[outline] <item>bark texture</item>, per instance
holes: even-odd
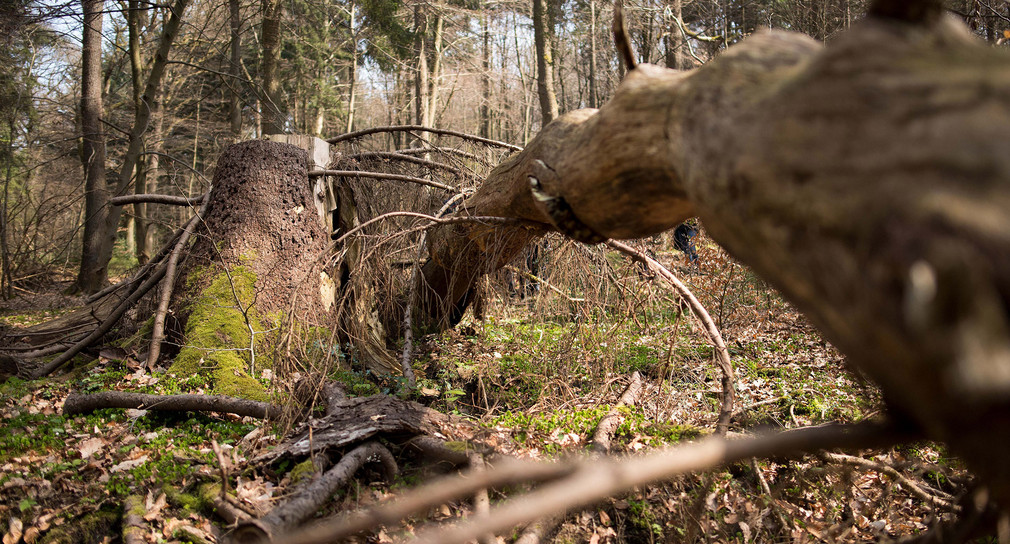
[[[1010,135],[1010,56],[974,41],[958,23],[946,18],[913,26],[882,17],[867,19],[825,48],[807,37],[781,32],[757,34],[702,68],[685,73],[644,65],[629,73],[612,101],[599,110],[570,112],[551,124],[523,151],[498,167],[460,213],[528,218],[548,226],[559,222],[530,192],[529,175],[540,174],[540,193],[561,198],[580,225],[607,238],[639,237],[662,231],[693,215],[701,216],[714,239],[776,286],[820,327],[853,363],[880,384],[895,411],[950,445],[992,484],[999,499],[1010,502],[1010,467],[1002,457],[1010,444],[1010,176],[1010,157],[1004,150]],[[537,231],[475,224],[436,227],[431,234],[431,259],[424,271],[430,289],[422,304],[432,322],[442,322],[467,302],[468,279],[509,258]]]
[[[100,0],[82,0],[84,19],[82,54],[81,107],[80,111],[82,132],[81,158],[85,175],[85,216],[81,265],[75,287],[88,294],[98,291],[107,279],[107,262],[101,259],[101,246],[104,232],[105,218],[108,212],[106,204],[109,196],[105,178],[105,167],[106,149],[104,131],[101,123],[102,101],[101,39],[104,1]]]
[[[213,395],[186,394],[174,395],[159,395],[116,391],[108,391],[92,394],[84,394],[70,393],[63,406],[63,414],[68,415],[88,414],[98,409],[109,408],[122,408],[167,411],[208,411],[228,413],[262,419],[279,417],[284,411],[283,407],[244,399]]]

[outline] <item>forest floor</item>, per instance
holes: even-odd
[[[554,459],[585,451],[599,420],[615,405],[634,371],[642,375],[646,387],[635,406],[623,408],[612,451],[631,454],[712,434],[719,408],[720,376],[710,343],[699,325],[680,311],[674,295],[657,287],[637,268],[607,254],[613,262],[613,295],[604,302],[581,300],[576,289],[544,272],[551,284],[520,298],[515,288],[490,289],[482,321],[469,319],[450,332],[421,338],[415,361],[419,387],[412,400],[472,422],[484,444],[493,444],[500,453],[533,459]],[[230,415],[107,409],[80,416],[64,416],[60,410],[68,393],[116,390],[155,393],[204,392],[200,377],[146,371],[130,350],[107,348],[77,362],[71,371],[33,383],[10,377],[0,387],[0,531],[4,544],[46,542],[120,542],[124,502],[140,499],[146,542],[216,542],[227,529],[207,499],[219,493],[222,475],[227,479],[231,504],[257,516],[282,501],[296,476],[293,461],[259,467],[248,461],[281,441],[288,427]],[[918,534],[953,516],[954,503],[970,489],[970,474],[938,444],[919,443],[851,456],[827,455],[753,461],[642,487],[567,516],[557,527],[554,542],[839,542],[888,540]],[[681,255],[660,244],[652,250],[686,282],[718,322],[731,354],[736,376],[737,405],[730,431],[732,435],[834,422],[853,422],[881,415],[882,402],[876,388],[846,370],[842,356],[770,288],[711,244],[702,245],[700,268],[684,268]],[[342,489],[320,515],[353,509],[398,495],[431,475],[408,465],[391,485],[366,476]],[[2,308],[0,323],[18,327],[49,319],[77,301],[56,294],[62,286],[55,283]],[[397,382],[374,379],[351,363],[331,375],[352,397],[396,392]],[[434,508],[427,520],[450,521],[471,513],[468,500]],[[384,543],[410,534],[418,519],[375,533],[364,540]],[[273,377],[268,369],[259,376],[267,387]],[[479,439],[472,436],[448,436],[449,440]],[[510,542],[514,535],[500,535],[498,542]]]

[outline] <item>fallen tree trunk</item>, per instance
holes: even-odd
[[[977,42],[953,19],[916,16],[914,24],[896,19],[871,16],[825,48],[807,37],[778,31],[755,35],[702,68],[685,73],[644,65],[630,72],[612,101],[599,110],[573,111],[550,124],[524,150],[499,166],[457,213],[511,217],[538,221],[587,240],[638,237],[664,230],[693,215],[700,215],[712,237],[782,291],[863,371],[880,384],[892,409],[925,429],[932,438],[946,441],[994,486],[995,496],[1010,505],[1010,465],[1003,460],[1010,438],[1010,160],[1004,148],[1010,137],[1010,56]],[[451,322],[467,305],[474,278],[507,262],[540,231],[504,225],[435,226],[429,234],[430,258],[419,281],[424,292],[414,319],[437,329]]]

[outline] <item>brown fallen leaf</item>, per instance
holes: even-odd
[[[17,544],[21,540],[23,528],[22,521],[18,518],[11,518],[8,531],[3,538],[3,544]]]

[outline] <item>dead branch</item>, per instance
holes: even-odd
[[[448,423],[465,424],[437,411],[416,403],[385,395],[374,395],[369,397],[354,397],[336,401],[327,411],[328,415],[310,420],[300,429],[292,433],[287,441],[253,459],[253,464],[269,464],[283,457],[301,457],[322,451],[348,447],[362,442],[375,436],[395,436],[400,438],[439,432],[440,426]]]
[[[444,155],[453,155],[472,160],[479,163],[484,163],[487,159],[479,156],[473,153],[451,147],[425,146],[426,147],[399,149],[396,153],[407,155],[436,153]]]
[[[545,541],[550,534],[554,532],[563,519],[560,515],[551,517],[540,519],[533,522],[526,527],[521,535],[515,540],[514,544],[539,544]]]
[[[162,285],[161,295],[154,319],[151,342],[146,363],[147,368],[153,370],[160,355],[161,345],[165,338],[165,321],[173,291],[176,278],[176,270],[179,259],[198,223],[206,216],[209,205],[211,199],[205,199],[201,207],[194,217],[190,219],[184,227],[182,234],[176,243],[168,260],[166,267],[165,280]]]
[[[121,206],[138,203],[148,203],[181,206],[191,206],[203,203],[206,199],[207,193],[194,197],[185,197],[161,194],[136,194],[124,195],[110,198],[109,203],[117,206]]]
[[[374,159],[403,161],[431,168],[444,170],[456,175],[462,175],[462,171],[458,168],[447,164],[422,158],[399,152],[363,152],[348,155],[341,157],[341,160],[369,160]]]
[[[490,501],[487,488],[480,488],[473,494],[473,511],[476,516],[487,516],[490,511]],[[472,453],[469,457],[470,468],[476,475],[485,470],[487,466],[483,455],[476,453]],[[496,544],[497,540],[493,533],[486,533],[478,536],[478,540],[479,544]]]
[[[623,0],[616,0],[614,7],[612,26],[612,31],[616,48],[628,71],[634,70],[637,66],[637,64],[627,30],[624,17],[623,4]]]
[[[939,490],[932,490],[928,491],[891,466],[864,458],[848,455],[825,452],[819,455],[827,461],[831,461],[874,471],[885,474],[893,478],[915,496],[930,503],[943,508],[956,510],[960,509],[952,502],[956,499],[952,496]]]
[[[284,407],[263,402],[219,395],[182,394],[176,395],[159,395],[114,391],[106,391],[92,394],[70,393],[63,406],[63,414],[68,415],[86,414],[101,408],[117,408],[168,411],[207,411],[227,413],[261,419],[276,418],[284,413]]]
[[[354,177],[358,177],[409,182],[441,189],[450,192],[458,192],[457,188],[448,185],[418,177],[406,175],[377,172],[349,170],[314,170],[307,173],[309,177],[331,176]]]
[[[46,376],[54,371],[70,360],[82,350],[87,347],[106,334],[119,320],[126,311],[131,307],[164,277],[167,267],[159,266],[150,277],[133,291],[130,296],[119,304],[93,332],[75,344],[69,349],[46,364],[30,372],[29,377],[36,379]]]
[[[288,544],[321,544],[335,541],[382,526],[391,526],[410,516],[423,513],[433,506],[468,496],[483,488],[491,488],[524,483],[549,481],[571,475],[577,466],[573,463],[528,462],[509,460],[499,464],[492,470],[476,473],[469,471],[457,476],[448,476],[409,492],[398,499],[357,512],[349,513],[329,522],[309,527],[279,541]]]
[[[918,438],[919,434],[885,423],[861,423],[849,425],[827,425],[790,430],[772,434],[732,440],[718,436],[637,456],[551,463],[526,461],[510,461],[481,474],[469,472],[459,476],[445,478],[410,492],[396,500],[301,531],[282,541],[287,544],[323,544],[380,526],[390,526],[409,516],[421,513],[433,506],[464,497],[480,489],[527,482],[555,481],[533,492],[516,498],[492,510],[490,514],[447,529],[426,531],[416,542],[421,543],[462,543],[488,532],[500,533],[532,520],[586,506],[637,486],[671,478],[677,475],[709,469],[753,457],[792,456],[824,449],[859,449],[888,446]]]
[[[433,461],[441,463],[447,463],[453,467],[466,465],[471,461],[468,452],[449,447],[444,441],[434,437],[425,435],[421,435],[412,439],[405,444],[405,448],[415,451],[422,456]]]
[[[716,360],[722,372],[722,399],[720,412],[716,426],[718,434],[725,435],[734,411],[735,390],[734,385],[735,378],[728,350],[718,328],[707,311],[689,289],[668,269],[659,262],[640,251],[620,242],[609,240],[608,245],[630,256],[634,259],[644,264],[654,273],[658,275],[680,295],[688,304],[696,318],[703,324],[717,355]]]
[[[411,132],[413,131],[452,136],[467,140],[504,148],[516,151],[521,151],[522,147],[504,142],[493,140],[456,131],[416,125],[405,125],[401,126],[394,126],[374,127],[344,134],[333,138],[327,139],[327,142],[332,145],[345,141],[357,139],[370,134],[396,132]]]
[[[316,513],[322,505],[362,467],[371,460],[378,460],[388,482],[398,471],[393,455],[383,446],[376,442],[368,442],[356,448],[342,457],[340,461],[319,478],[308,483],[294,493],[294,497],[258,520],[251,520],[241,523],[232,535],[232,541],[239,544],[268,542],[282,536],[285,531],[296,526]]]
[[[624,406],[634,406],[642,393],[643,385],[640,374],[636,371],[632,375],[629,384],[621,396],[618,402],[599,422],[594,433],[591,448],[594,452],[605,455],[610,453],[610,445],[613,433],[621,419],[620,408]]]
[[[177,229],[173,235],[165,245],[146,263],[131,277],[116,284],[111,285],[89,296],[85,299],[85,303],[90,304],[100,299],[106,295],[122,288],[133,284],[146,276],[154,267],[159,265],[166,256],[175,246],[176,241],[181,237],[185,229],[185,227]]]
[[[144,518],[146,511],[144,498],[140,495],[130,495],[123,501],[122,537],[124,544],[145,544],[147,541],[146,537],[148,530]]]

